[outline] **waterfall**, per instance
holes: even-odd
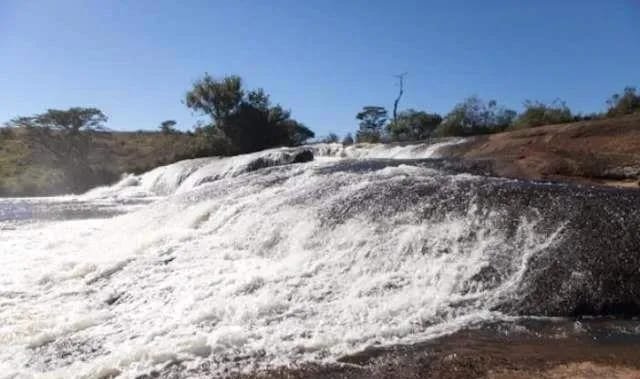
[[[270,150],[236,157],[195,159],[164,166],[141,175],[129,175],[113,186],[98,188],[80,196],[0,201],[0,253],[0,372],[21,377],[100,377],[121,373],[133,377],[176,361],[195,366],[207,363],[215,373],[236,364],[249,369],[306,361],[327,362],[369,347],[418,342],[488,321],[507,320],[520,314],[560,315],[569,302],[589,299],[584,289],[596,268],[572,263],[598,247],[579,220],[586,208],[600,217],[616,214],[622,224],[639,220],[624,204],[637,204],[638,196],[623,191],[609,194],[586,188],[522,182],[449,171],[434,160],[441,145],[372,146],[323,144]],[[559,287],[556,294],[541,298],[540,271],[554,265]],[[638,236],[619,242],[636,244]],[[566,267],[555,261],[567,255]],[[47,217],[56,208],[61,217]]]

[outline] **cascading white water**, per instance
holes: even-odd
[[[549,233],[539,233],[535,216],[522,218],[512,232],[500,227],[502,211],[482,209],[471,199],[459,211],[425,216],[438,199],[427,196],[402,200],[414,186],[454,192],[462,184],[483,179],[466,174],[453,175],[409,163],[357,170],[336,168],[343,158],[428,158],[438,150],[432,146],[418,145],[396,148],[380,146],[342,148],[338,145],[321,145],[305,148],[327,158],[291,165],[295,150],[279,149],[232,158],[211,158],[179,162],[139,176],[128,176],[115,186],[97,189],[81,196],[50,200],[69,204],[111,201],[116,207],[129,199],[151,198],[149,202],[116,217],[55,220],[5,221],[0,227],[0,375],[100,378],[117,374],[134,377],[178,360],[188,366],[211,365],[213,372],[234,366],[247,370],[308,360],[329,361],[369,346],[416,342],[456,330],[470,324],[505,317],[492,308],[513,293],[530,259],[556,241],[561,225]],[[399,201],[396,205],[370,200],[376,195]],[[12,200],[5,200],[0,207],[10,208]]]

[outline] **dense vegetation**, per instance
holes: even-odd
[[[243,87],[241,78],[237,76],[230,76],[217,80],[206,74],[203,78],[197,81],[186,96],[186,105],[193,110],[210,117],[210,122],[198,129],[208,142],[203,155],[227,155],[251,152],[277,146],[293,146],[302,144],[310,138],[314,137],[314,133],[303,124],[291,118],[291,113],[280,106],[271,104],[270,96],[262,89],[246,91]]]
[[[218,80],[206,74],[186,93],[185,106],[209,117],[209,122],[198,124],[192,132],[180,132],[175,120],[165,120],[159,126],[159,132],[110,132],[105,127],[108,117],[100,109],[75,107],[65,110],[51,109],[36,115],[16,118],[8,122],[5,128],[0,128],[0,196],[33,195],[78,192],[115,181],[124,172],[140,172],[182,159],[216,155],[228,155],[251,152],[278,146],[292,146],[302,144],[315,135],[312,131],[291,117],[291,112],[278,105],[272,105],[269,95],[262,89],[246,91],[239,76],[229,76]]]
[[[386,109],[380,106],[366,106],[356,115],[359,125],[356,135],[357,142],[412,141],[424,140],[435,137],[468,136],[501,132],[507,130],[526,128],[585,120],[600,119],[621,116],[640,112],[640,92],[633,87],[628,87],[620,94],[614,94],[607,102],[608,110],[603,113],[595,113],[586,115],[574,114],[564,102],[558,99],[549,104],[539,101],[524,101],[523,111],[519,114],[514,110],[501,106],[494,100],[485,101],[475,96],[470,97],[455,105],[453,109],[444,116],[434,113],[411,109],[399,112],[395,118],[389,121]]]

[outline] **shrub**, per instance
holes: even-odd
[[[514,122],[514,128],[524,128],[555,124],[565,123],[573,121],[572,113],[564,101],[556,100],[552,104],[547,104],[537,101],[531,101],[527,100],[524,104],[525,110],[518,116]]]
[[[508,127],[516,116],[516,112],[512,110],[499,106],[495,100],[486,102],[475,96],[466,99],[461,103],[457,104],[452,111],[447,114],[440,126],[436,129],[434,134],[442,137],[451,136],[465,136],[498,132],[502,131]]]
[[[442,120],[441,116],[437,114],[431,114],[421,111],[411,109],[398,113],[396,120],[390,123],[387,127],[389,134],[393,140],[400,141],[412,141],[423,140],[431,137],[433,133]]]
[[[640,112],[640,94],[635,87],[626,87],[622,94],[613,94],[607,102],[608,106],[607,116],[613,117]]]

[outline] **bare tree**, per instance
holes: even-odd
[[[397,97],[394,102],[393,113],[393,122],[395,123],[397,119],[397,110],[399,102],[403,94],[404,90],[404,78],[405,78],[407,74],[406,72],[395,76],[399,81],[399,93]]]

